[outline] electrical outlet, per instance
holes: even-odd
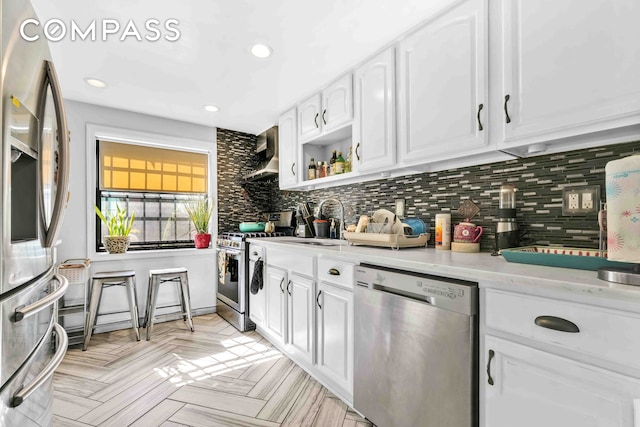
[[[571,210],[575,210],[579,209],[579,194],[577,193],[569,193],[568,196],[568,208]]]
[[[562,215],[584,215],[597,212],[597,206],[599,206],[600,201],[599,186],[594,186],[572,187],[563,189],[562,206]]]
[[[581,208],[584,210],[589,210],[593,209],[593,194],[590,192],[583,192],[581,196],[582,201],[581,202]]]

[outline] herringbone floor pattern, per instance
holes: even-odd
[[[241,426],[328,426],[360,427],[372,426],[276,349],[256,332],[240,333],[216,314],[194,317],[195,332],[191,333],[180,320],[155,325],[151,341],[136,342],[130,329],[94,335],[87,350],[70,349],[54,377],[54,426],[182,427]]]

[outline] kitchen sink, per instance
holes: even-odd
[[[339,246],[345,244],[338,240],[334,241],[330,241],[308,240],[303,240],[301,241],[297,241],[292,243],[311,245],[320,246]]]

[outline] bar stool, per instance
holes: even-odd
[[[194,332],[194,327],[191,313],[190,298],[187,269],[182,267],[176,268],[150,270],[149,275],[149,283],[147,297],[146,313],[143,326],[147,328],[146,335],[146,340],[150,340],[154,321],[154,313],[156,308],[159,286],[163,283],[172,282],[179,285],[178,291],[180,299],[180,305],[184,321],[186,321],[191,331]],[[177,305],[167,305],[159,308],[173,307]]]
[[[129,270],[124,271],[102,272],[93,275],[92,279],[91,294],[83,345],[83,351],[86,350],[95,326],[103,288],[114,286],[124,286],[126,290],[132,322],[132,327],[135,333],[136,341],[140,341],[138,309],[135,280],[135,271]],[[104,313],[107,314],[114,314],[122,312]]]

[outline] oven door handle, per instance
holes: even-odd
[[[233,256],[238,256],[242,254],[242,251],[238,250],[234,250],[224,249],[219,247],[217,248],[216,248],[218,252],[223,252],[227,254],[229,254]]]

